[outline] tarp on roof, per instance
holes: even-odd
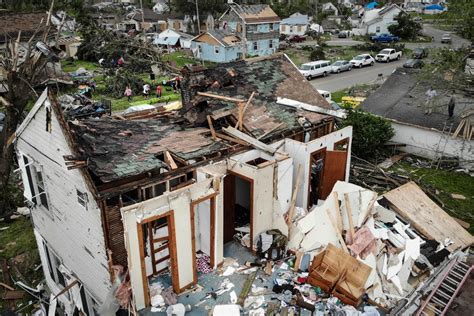
[[[444,7],[438,4],[433,4],[431,5],[427,5],[425,8],[425,10],[438,10],[443,11],[444,9]]]
[[[377,2],[374,1],[369,3],[364,7],[367,9],[373,9],[379,5]]]

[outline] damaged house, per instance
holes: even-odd
[[[340,116],[308,82],[285,55],[274,56],[230,63],[211,69],[190,65],[183,69],[182,94],[183,108],[177,113],[161,111],[108,118],[67,121],[55,96],[45,90],[16,133],[16,150],[24,185],[24,194],[31,208],[35,234],[47,284],[53,293],[52,298],[69,286],[67,291],[51,301],[59,301],[69,316],[78,310],[90,315],[99,312],[106,314],[119,304],[123,307],[140,310],[151,306],[153,282],[159,279],[171,286],[175,293],[182,293],[197,283],[197,270],[204,264],[211,270],[223,265],[225,248],[236,234],[243,232],[242,243],[255,253],[259,235],[271,229],[277,229],[285,236],[289,230],[283,215],[297,207],[311,207],[329,195],[337,181],[348,181],[352,127],[336,130],[336,117]]]

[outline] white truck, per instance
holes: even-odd
[[[375,57],[375,60],[379,62],[387,62],[387,63],[394,60],[398,60],[401,58],[402,54],[402,52],[400,51],[398,52],[394,49],[387,48],[389,49],[384,49],[379,52]]]

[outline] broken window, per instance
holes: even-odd
[[[43,244],[46,255],[46,257],[48,265],[48,270],[53,281],[57,284],[63,286],[61,287],[66,287],[66,284],[64,276],[60,270],[59,268],[62,263],[61,262],[61,261],[54,251],[48,246],[46,242],[43,241]]]
[[[258,50],[258,42],[253,42],[253,48],[254,50]]]
[[[79,191],[80,190],[76,189],[77,197],[79,204],[87,208],[87,206],[88,198],[87,193]]]
[[[23,160],[26,176],[27,185],[25,185],[25,190],[29,191],[25,196],[30,199],[30,201],[36,205],[43,205],[47,209],[49,209],[49,206],[46,192],[44,183],[42,170],[40,166],[35,166],[30,160],[27,156],[23,156]]]
[[[273,48],[273,40],[269,40],[269,48]]]
[[[166,193],[166,182],[161,182],[161,183],[150,185],[142,188],[142,199],[145,200],[152,199],[150,198],[161,196],[165,191]]]
[[[39,199],[42,205],[47,209],[49,209],[49,207],[46,193],[44,183],[42,171],[40,169],[36,169],[36,183]]]
[[[217,46],[214,47],[215,54],[219,54],[220,50],[219,52],[219,47]]]
[[[257,166],[264,163],[268,161],[269,160],[267,160],[263,158],[260,157],[255,159],[245,162],[250,165]]]

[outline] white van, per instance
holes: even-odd
[[[299,71],[300,69],[300,73],[304,75],[308,80],[310,80],[315,77],[322,76],[326,77],[325,76],[331,73],[332,69],[330,61],[317,61],[313,62],[307,63],[301,65]]]
[[[329,91],[317,89],[317,90],[321,96],[322,96],[330,103],[332,102],[331,95],[331,93]]]

